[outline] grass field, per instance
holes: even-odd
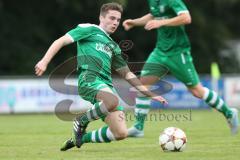
[[[59,147],[65,139],[71,136],[72,124],[71,122],[65,122],[60,120],[54,115],[0,115],[0,160],[11,160],[15,159],[24,160],[36,160],[41,159],[48,160],[72,160],[76,159],[97,160],[103,159],[104,160],[154,160],[158,159],[167,160],[169,159],[174,160],[214,160],[238,160],[240,156],[240,135],[235,136],[231,136],[225,120],[223,116],[214,111],[204,110],[201,111],[197,110],[188,111],[190,110],[164,110],[160,112],[169,118],[160,117],[159,112],[151,112],[152,117],[148,119],[145,132],[145,138],[136,139],[132,138],[117,142],[113,142],[108,144],[84,144],[81,149],[75,148],[66,152],[60,152]],[[181,128],[186,132],[188,140],[186,151],[179,153],[167,153],[162,151],[158,144],[158,137],[160,132],[165,128],[171,126],[175,126]],[[104,124],[100,121],[92,123],[89,127],[90,130],[100,127]],[[132,124],[133,115],[128,113],[128,127]],[[174,114],[175,119],[171,118]]]

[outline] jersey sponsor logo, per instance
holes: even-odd
[[[101,43],[96,43],[96,50],[102,52],[103,52],[109,56],[110,57],[112,57],[112,51],[108,45]]]

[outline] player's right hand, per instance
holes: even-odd
[[[42,60],[41,60],[36,64],[35,69],[35,73],[37,76],[41,76],[46,70],[48,64]]]
[[[134,27],[134,24],[132,19],[128,19],[124,21],[122,25],[123,25],[124,29],[127,31]]]

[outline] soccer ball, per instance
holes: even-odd
[[[169,127],[165,129],[164,130],[160,135],[159,138],[159,144],[163,150],[164,151],[183,151],[185,149],[187,141],[186,134],[181,129],[174,127]]]

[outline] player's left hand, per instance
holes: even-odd
[[[144,28],[147,30],[150,30],[159,28],[163,25],[161,20],[150,20],[145,26]]]
[[[165,99],[161,96],[155,96],[153,97],[152,98],[152,99],[158,101],[163,104],[168,104],[167,100]]]

